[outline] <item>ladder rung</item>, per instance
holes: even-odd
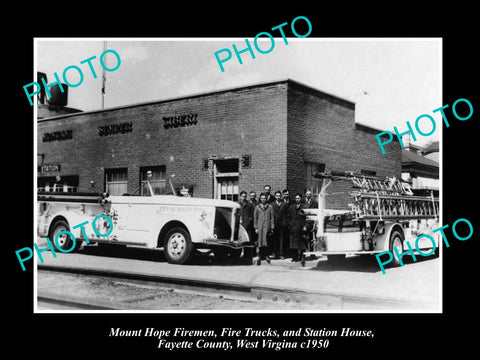
[[[382,194],[378,194],[378,198],[381,199],[389,199],[400,200],[417,201],[421,201],[432,202],[432,199],[429,197],[420,196],[406,195],[400,195]],[[357,195],[361,198],[377,198],[377,194],[373,193],[361,193]],[[434,198],[434,201],[437,202],[440,200],[438,198]]]
[[[437,198],[422,197],[407,195],[400,195],[369,193],[355,193],[354,197],[356,201],[356,212],[361,219],[384,219],[431,218],[437,218],[438,212],[439,202]],[[370,183],[374,182],[369,180]]]

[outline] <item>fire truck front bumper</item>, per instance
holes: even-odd
[[[245,242],[239,241],[234,241],[227,239],[220,239],[208,238],[204,240],[202,244],[206,247],[218,247],[216,246],[224,247],[228,247],[234,249],[239,249],[249,247],[255,247],[254,243],[249,241]]]

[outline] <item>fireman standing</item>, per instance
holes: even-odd
[[[258,237],[257,242],[257,260],[256,258],[257,265],[260,265],[262,258],[266,259],[269,264],[270,262],[270,258],[268,254],[265,254],[268,248],[268,244],[267,237],[272,234],[275,228],[275,218],[273,208],[271,205],[267,203],[266,194],[261,192],[260,197],[260,204],[255,207],[254,212],[254,228],[256,233]]]
[[[306,231],[305,222],[305,215],[301,212],[306,206],[301,202],[302,196],[299,192],[295,196],[295,203],[288,208],[287,217],[289,222],[290,236],[290,248],[296,250],[296,254],[293,255],[292,261],[300,261],[304,267],[305,261],[304,251],[306,250],[306,246],[303,235]]]
[[[314,221],[310,220],[306,220],[305,223],[306,230],[307,234],[305,234],[307,241],[308,246],[312,247],[313,238],[315,237],[314,226]],[[304,207],[310,209],[318,209],[318,203],[312,196],[312,191],[308,189],[305,193],[305,198],[303,201]]]
[[[273,242],[273,254],[276,259],[281,258],[279,259],[284,259],[284,241],[285,229],[287,228],[288,224],[286,213],[288,207],[287,203],[283,201],[282,197],[282,193],[280,191],[276,191],[275,194],[276,201],[270,204],[273,208],[275,217],[275,228],[274,233],[272,238]]]

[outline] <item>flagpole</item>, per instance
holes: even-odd
[[[102,96],[102,109],[104,109],[104,102],[105,92],[106,74],[105,69],[106,68],[102,67],[102,88],[101,92]],[[103,51],[105,52],[107,44],[107,41],[104,41],[103,44]]]

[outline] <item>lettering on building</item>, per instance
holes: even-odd
[[[71,139],[73,138],[73,131],[71,130],[65,130],[63,131],[57,131],[48,133],[44,133],[42,141],[44,142],[61,141]]]
[[[60,164],[51,164],[47,165],[42,165],[38,166],[38,172],[40,173],[53,172],[60,171],[61,167],[60,168]]]
[[[100,136],[104,136],[129,133],[133,131],[133,123],[131,122],[126,122],[126,123],[107,125],[99,127],[98,128],[98,135]]]
[[[162,126],[166,129],[172,128],[183,127],[197,124],[197,113],[193,114],[194,113],[191,113],[187,115],[179,115],[175,116],[163,117],[164,125]]]

